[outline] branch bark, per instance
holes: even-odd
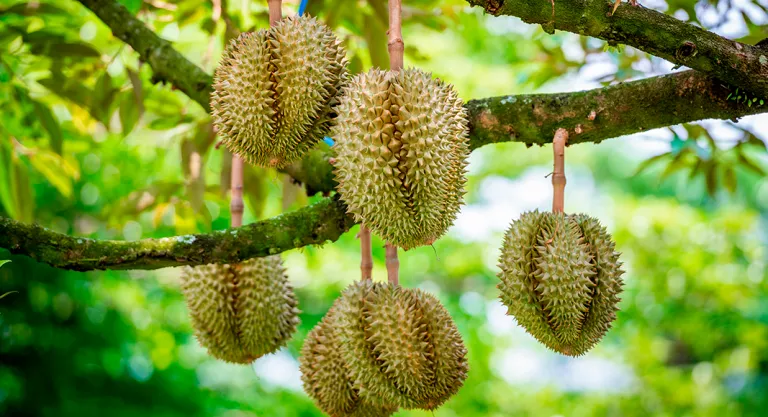
[[[766,107],[749,106],[727,99],[731,91],[719,81],[698,72],[689,70],[585,91],[567,93],[500,96],[469,101],[465,105],[468,111],[470,128],[470,148],[475,149],[485,145],[511,141],[534,145],[550,144],[556,130],[561,127],[569,132],[569,145],[580,143],[598,143],[604,140],[663,127],[705,119],[732,119],[768,111]],[[310,191],[332,191],[336,186],[331,167],[326,161],[331,157],[328,150],[314,150],[301,161],[289,167],[288,172],[298,180],[304,182]]]
[[[705,29],[680,21],[673,17],[650,9],[622,4],[611,16],[612,2],[604,0],[555,0],[554,19],[550,0],[467,0],[470,5],[482,7],[486,12],[495,16],[506,15],[519,17],[526,23],[539,24],[550,33],[558,29],[605,40],[612,44],[625,44],[682,66],[686,66],[744,89],[762,98],[768,98],[768,50],[727,39]]]
[[[6,218],[0,218],[0,248],[5,248],[14,254],[24,255],[57,268],[82,271],[101,269],[154,269],[172,266],[218,263],[238,263],[248,259],[272,255],[294,248],[334,241],[354,225],[354,219],[346,214],[346,206],[335,196],[299,210],[235,229],[216,231],[211,233],[132,241],[97,240],[64,235],[36,225],[25,224]]]
[[[569,134],[569,144],[600,141],[646,130],[709,118],[732,119],[764,112],[768,109],[727,100],[730,90],[715,78],[693,71],[683,72],[610,86],[605,88],[571,93],[506,96],[472,100],[466,104],[470,122],[470,144],[473,149],[492,143],[515,141],[530,145],[549,143],[557,127],[565,128]],[[255,257],[272,255],[291,249],[335,240],[354,224],[342,202],[335,196],[297,211],[239,228],[205,234],[135,241],[100,241],[63,235],[40,227],[0,218],[0,246],[16,254],[25,255],[58,268],[80,270],[103,269],[151,269],[169,266],[206,264],[216,262],[235,263]],[[111,27],[116,36],[133,47],[152,68],[158,78],[169,81],[207,109],[211,78],[156,35],[114,0],[78,0]],[[335,187],[327,150],[318,149],[286,170],[313,191],[331,192]],[[532,22],[551,20],[551,2],[541,0],[536,8],[522,1],[477,0],[474,4],[496,5],[492,12],[511,14],[514,6]],[[578,3],[580,10],[586,11],[584,29],[592,28],[588,22],[604,25],[607,18],[601,18],[583,5],[591,5],[597,10],[597,0],[557,0],[555,28],[566,28],[574,12],[562,8]],[[619,7],[614,18],[639,23],[630,7]],[[608,2],[600,2],[600,10],[608,11]]]
[[[110,28],[115,36],[130,46],[137,52],[142,60],[150,65],[154,73],[154,80],[160,82],[169,82],[203,107],[206,111],[210,111],[209,102],[209,96],[212,90],[212,77],[173,48],[169,42],[159,37],[142,22],[130,13],[125,7],[115,0],[77,0],[89,9]]]

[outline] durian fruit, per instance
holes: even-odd
[[[247,364],[266,354],[274,352],[285,345],[295,331],[299,322],[296,296],[288,280],[279,255],[252,259],[237,265],[215,264],[184,268],[181,277],[181,287],[189,308],[191,320],[197,338],[201,345],[207,348],[210,355],[227,362]]]
[[[331,124],[332,108],[337,102],[337,96],[347,77],[345,51],[329,27],[307,15],[300,17],[286,17],[268,30],[244,33],[229,44],[215,73],[211,101],[212,116],[218,132],[227,148],[252,165],[281,168],[299,159],[327,134]]]
[[[461,100],[451,86],[418,69],[411,68],[400,71],[388,72],[377,69],[355,76],[344,90],[338,106],[338,116],[332,133],[336,155],[334,164],[338,190],[356,220],[393,245],[405,249],[430,244],[444,234],[455,219],[463,200],[467,159],[469,155],[467,117]]]
[[[320,409],[332,417],[388,417],[396,411],[397,407],[390,405],[374,405],[362,399],[358,390],[349,376],[345,362],[340,350],[341,346],[334,334],[335,319],[333,317],[336,303],[323,318],[310,332],[303,345],[300,358],[300,368],[304,389],[313,399]]]
[[[350,375],[362,398],[372,404],[381,405],[393,404],[406,409],[419,408],[433,411],[459,390],[468,373],[467,353],[459,333],[450,315],[435,297],[418,289],[405,289],[395,284],[360,281],[347,288],[343,293],[333,314],[335,335]]]
[[[500,259],[500,299],[526,330],[548,348],[566,355],[579,356],[591,349],[610,328],[618,309],[619,295],[623,286],[621,263],[612,238],[596,219],[583,214],[570,214],[532,211],[522,214],[519,220],[514,221],[506,233]]]

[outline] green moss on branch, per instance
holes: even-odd
[[[209,233],[132,241],[97,240],[64,235],[36,225],[29,225],[5,218],[0,218],[0,247],[8,249],[11,253],[27,256],[57,268],[82,271],[98,269],[153,269],[172,266],[239,262],[247,259],[275,254],[291,249],[336,240],[355,223],[346,213],[346,208],[338,197],[325,199],[315,204],[296,211],[238,228]]]
[[[751,92],[758,96],[768,98],[768,53],[765,49],[727,39],[707,30],[681,21],[671,16],[650,9],[623,4],[610,16],[613,1],[599,0],[555,0],[554,23],[550,0],[467,0],[469,4],[482,7],[489,14],[517,16],[526,22],[602,39],[614,44],[623,44],[631,46],[679,65],[686,66]]]

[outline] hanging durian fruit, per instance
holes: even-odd
[[[214,264],[184,268],[181,277],[182,290],[187,302],[196,336],[201,345],[207,348],[211,355],[224,361],[247,364],[266,354],[274,352],[287,343],[299,322],[296,297],[286,275],[279,255],[261,258],[255,258],[236,265]]]
[[[501,300],[508,308],[508,313],[515,316],[519,324],[548,348],[566,355],[579,356],[591,349],[610,328],[618,310],[619,295],[623,286],[621,263],[612,238],[598,220],[583,214],[563,214],[565,181],[564,166],[564,153],[568,132],[559,128],[553,141],[555,164],[553,175],[553,212],[528,212],[512,223],[505,236],[500,259],[499,287]]]
[[[445,233],[456,217],[463,199],[467,158],[469,154],[467,121],[463,103],[451,86],[418,69],[411,68],[395,72],[387,72],[377,69],[355,76],[344,90],[338,108],[338,115],[333,132],[336,156],[334,164],[338,190],[355,218],[392,245],[405,249],[430,244]]]
[[[325,135],[330,127],[332,108],[337,102],[336,98],[347,77],[345,52],[339,41],[327,26],[313,18],[306,16],[288,17],[278,22],[268,30],[244,33],[229,44],[215,73],[211,101],[212,116],[218,133],[226,147],[249,163],[260,166],[281,168],[299,159]]]
[[[467,376],[468,368],[465,348],[460,335],[450,315],[435,297],[417,289],[406,289],[391,283],[374,283],[368,279],[352,285],[344,291],[331,317],[336,339],[350,376],[361,397],[369,403],[382,406],[394,405],[408,409],[419,408],[433,411],[459,390]]]
[[[304,389],[313,399],[320,409],[332,417],[388,417],[396,411],[397,406],[374,405],[367,402],[362,398],[349,375],[341,351],[341,347],[338,340],[334,334],[335,321],[333,317],[337,302],[329,311],[320,323],[316,325],[308,335],[302,348],[300,360],[300,368]]]

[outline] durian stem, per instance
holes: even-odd
[[[361,270],[362,280],[372,280],[372,274],[373,264],[371,242],[371,232],[366,226],[361,224],[361,227],[358,236],[361,243]]]
[[[282,18],[282,13],[281,9],[282,5],[282,0],[268,0],[269,18],[270,26],[272,26]]]
[[[389,243],[386,243],[386,264],[388,277],[388,281],[393,284],[398,285],[399,283],[399,262],[397,250],[397,247]]]
[[[233,154],[231,169],[231,191],[230,200],[231,226],[233,228],[242,226],[242,221],[244,208],[243,195],[243,160],[237,156]]]
[[[568,140],[569,135],[567,130],[563,128],[558,128],[553,139],[554,165],[554,169],[552,177],[553,191],[553,197],[552,212],[564,212],[564,191],[566,184],[566,177],[564,171],[564,158],[565,146]]]
[[[389,28],[387,33],[388,35],[388,49],[390,60],[390,69],[393,71],[398,71],[402,69],[404,65],[404,43],[402,38],[401,23],[401,0],[389,0]]]

